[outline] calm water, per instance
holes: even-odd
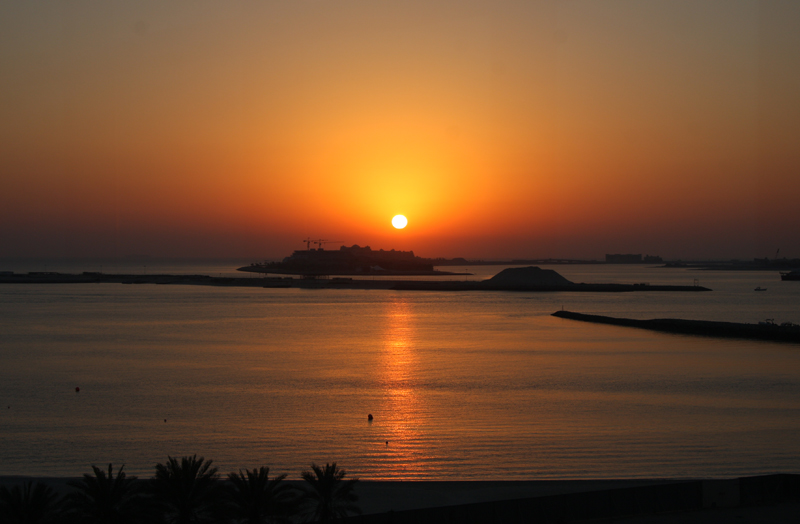
[[[553,268],[576,282],[637,282],[691,284],[696,278],[713,293],[457,293],[274,289],[225,289],[187,286],[65,285],[2,285],[0,295],[0,474],[79,475],[93,464],[126,463],[126,470],[146,476],[169,455],[202,454],[226,471],[265,464],[294,478],[312,462],[335,461],[363,479],[510,479],[650,477],[717,477],[800,470],[800,346],[679,336],[551,318],[556,309],[641,318],[674,317],[754,322],[765,319],[800,322],[800,282],[780,282],[777,273],[734,273],[655,269],[642,266],[562,266]],[[170,267],[169,272],[231,274],[231,265]],[[471,268],[478,279],[494,274],[500,267]]]

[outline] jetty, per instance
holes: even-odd
[[[762,322],[757,324],[679,319],[659,319],[641,320],[586,314],[562,310],[554,312],[552,316],[573,320],[651,330],[669,333],[724,338],[753,339],[779,342],[800,343],[800,325],[789,323],[779,325],[771,322]]]

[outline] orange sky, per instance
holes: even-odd
[[[278,1],[3,4],[0,8],[0,170],[0,257],[90,257],[147,254],[152,256],[280,258],[301,247],[307,235],[380,248],[412,249],[422,256],[602,258],[606,252],[657,254],[667,258],[746,258],[780,255],[800,258],[800,89],[800,4],[795,2],[555,1],[439,1],[375,2],[365,1]],[[389,221],[397,212],[408,215],[409,227],[395,232]]]

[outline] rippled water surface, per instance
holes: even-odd
[[[364,479],[500,479],[729,476],[800,470],[800,345],[690,337],[569,321],[549,316],[558,309],[640,318],[672,317],[755,322],[766,318],[800,323],[800,282],[781,282],[776,272],[706,272],[627,266],[561,266],[553,268],[575,282],[699,283],[715,290],[709,293],[548,293],[355,291],[98,284],[88,285],[2,285],[0,298],[0,474],[79,475],[92,464],[125,463],[128,471],[146,475],[169,455],[202,454],[226,471],[265,464],[294,478],[312,462],[335,461]],[[183,272],[230,273],[230,267],[178,267]],[[473,267],[474,279],[493,275],[501,267]]]

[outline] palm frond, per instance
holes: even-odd
[[[107,474],[104,470],[92,465],[93,474],[84,474],[80,480],[67,483],[76,490],[68,496],[67,505],[72,515],[78,518],[81,522],[111,524],[111,523],[132,524],[151,522],[154,514],[153,504],[149,496],[143,491],[141,483],[137,483],[137,476],[128,477],[124,471],[124,465],[114,474],[113,465],[109,463]]]
[[[269,468],[263,466],[257,469],[247,470],[229,474],[227,479],[231,482],[232,515],[249,524],[257,524],[280,521],[289,514],[292,503],[292,489],[289,485],[282,483],[287,475],[283,474],[269,479]]]
[[[355,486],[359,479],[344,480],[347,471],[338,467],[335,462],[322,467],[312,463],[311,470],[302,472],[301,476],[306,483],[306,487],[304,495],[304,500],[310,517],[319,522],[325,522],[346,516],[351,513],[360,514],[360,509],[357,505],[358,496],[355,492]]]
[[[51,487],[39,482],[27,481],[21,486],[17,485],[10,488],[0,486],[0,522],[7,524],[51,524],[59,521],[62,508],[62,500]]]
[[[225,510],[224,492],[217,473],[217,468],[212,467],[212,461],[194,455],[177,458],[170,456],[165,464],[159,463],[156,467],[156,473],[151,485],[155,497],[163,506],[169,521],[181,524],[192,523],[215,522]]]

